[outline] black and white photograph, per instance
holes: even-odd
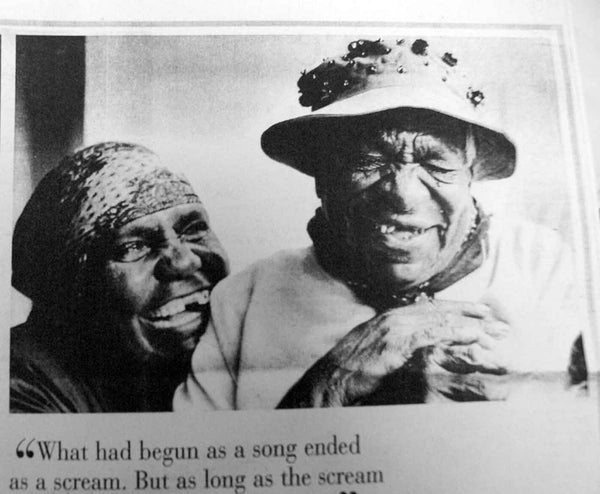
[[[585,393],[587,372],[582,334],[594,332],[588,289],[577,274],[585,262],[585,233],[577,228],[577,161],[570,138],[559,42],[552,32],[501,33],[482,29],[478,36],[386,29],[387,34],[145,37],[17,37],[16,86],[15,211],[19,212],[13,235],[12,286],[32,303],[29,314],[11,333],[11,410],[15,412],[107,412],[318,407],[527,399],[552,392],[559,399]]]
[[[594,494],[600,481],[600,419],[598,370],[600,345],[600,190],[598,178],[598,66],[593,2],[458,0],[451,5],[440,1],[280,3],[224,0],[210,9],[181,0],[157,7],[142,0],[102,10],[64,0],[28,13],[9,0],[0,9],[0,190],[4,330],[1,346],[2,492],[181,492],[215,494],[358,494],[435,493]]]

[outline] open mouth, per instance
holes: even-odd
[[[391,248],[396,244],[403,245],[417,242],[431,234],[439,235],[442,241],[446,229],[443,225],[435,224],[430,224],[429,226],[423,225],[408,224],[400,221],[397,221],[393,220],[374,220],[370,222],[370,229]]]
[[[434,226],[426,228],[413,227],[394,224],[376,223],[373,227],[375,231],[383,235],[393,235],[398,240],[403,241],[407,241],[422,235],[432,228],[436,228]]]
[[[392,264],[413,264],[423,258],[425,253],[440,249],[443,242],[444,228],[438,224],[427,227],[410,226],[392,223],[378,223],[373,225],[369,251],[370,258],[377,263]]]
[[[146,319],[153,320],[165,319],[176,315],[186,311],[199,312],[209,301],[210,293],[209,289],[203,289],[205,290],[198,291],[183,297],[177,298],[168,302],[160,307],[146,314]]]
[[[193,331],[197,325],[206,317],[210,295],[210,289],[206,288],[175,299],[168,302],[156,309],[145,314],[142,319],[156,329],[174,329],[184,331]]]
[[[445,224],[435,221],[413,218],[385,217],[370,218],[366,224],[370,239],[368,243],[371,254],[375,258],[386,263],[400,264],[408,264],[421,257],[423,253],[444,248],[446,229]]]

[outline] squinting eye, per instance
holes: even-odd
[[[150,253],[151,247],[146,242],[139,240],[130,241],[117,245],[112,255],[112,259],[118,262],[134,262],[141,259]]]
[[[204,221],[200,220],[196,220],[191,223],[184,228],[180,235],[180,238],[185,241],[192,242],[198,242],[202,240],[206,235],[209,230],[208,224]]]
[[[442,182],[449,183],[454,181],[457,175],[458,170],[452,169],[448,169],[436,166],[425,162],[422,166],[429,174],[437,180]]]
[[[353,171],[361,173],[367,173],[371,172],[376,171],[385,166],[385,164],[380,156],[361,156],[353,167]]]

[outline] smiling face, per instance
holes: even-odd
[[[470,190],[471,175],[465,146],[467,127],[456,120],[435,120],[420,118],[389,118],[385,120],[367,122],[342,151],[338,150],[333,156],[334,162],[323,175],[317,177],[317,189],[330,224],[336,233],[354,253],[362,273],[362,278],[403,290],[416,287],[444,269],[459,250],[468,233],[476,212]]]
[[[227,275],[226,253],[210,227],[206,210],[198,203],[175,206],[131,221],[116,231],[108,247],[109,258],[105,264],[105,272],[111,307],[123,334],[136,351],[146,355],[175,356],[191,352],[206,328],[209,316],[209,295],[214,285]]]

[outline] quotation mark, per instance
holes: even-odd
[[[34,443],[35,439],[30,440],[25,447],[23,451],[22,444],[28,439],[24,438],[18,444],[16,448],[16,454],[18,458],[22,458],[25,456],[29,457],[27,458],[32,458],[34,455],[33,449],[32,451],[31,446]]]
[[[347,491],[342,491],[338,494],[357,494],[357,492],[355,491],[351,491],[345,492]]]

